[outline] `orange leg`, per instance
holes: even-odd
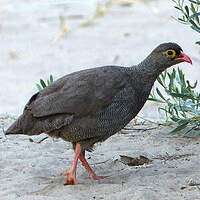
[[[82,154],[79,155],[79,160],[80,160],[82,164],[88,172],[91,179],[96,180],[104,179],[105,178],[110,177],[108,176],[97,176],[93,170],[91,168],[86,160],[84,155]]]
[[[75,154],[72,165],[71,169],[67,172],[65,172],[61,175],[63,176],[67,176],[66,181],[65,179],[64,185],[77,185],[78,183],[77,179],[76,178],[76,171],[78,159],[81,152],[81,147],[79,143],[77,143],[76,146],[75,150]]]

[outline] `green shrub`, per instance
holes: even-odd
[[[53,83],[53,77],[51,74],[49,78],[47,81],[47,83],[44,83],[46,82],[42,79],[40,79],[40,83],[38,83],[40,84],[36,83],[36,86],[38,90],[39,91]]]
[[[188,0],[186,4],[185,1],[186,0],[172,0],[175,4],[175,8],[181,12],[182,14],[182,16],[178,18],[178,21],[184,24],[186,24],[190,25],[191,28],[197,32],[200,33],[200,20],[199,18],[200,14],[199,9],[200,11],[200,0]],[[195,43],[200,45],[200,41],[198,41]]]

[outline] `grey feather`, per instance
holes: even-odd
[[[79,71],[65,76],[59,79],[49,86],[32,96],[32,97],[26,105],[23,113],[18,119],[6,132],[6,134],[22,134],[33,135],[45,132],[53,137],[59,137],[74,144],[78,142],[81,144],[83,153],[86,150],[90,151],[96,142],[100,142],[105,140],[120,130],[125,126],[136,116],[143,106],[149,95],[152,87],[156,79],[163,70],[180,62],[168,58],[161,52],[169,48],[173,48],[180,52],[180,47],[173,43],[167,43],[161,45],[154,50],[144,61],[137,65],[129,68],[114,66],[108,66]]]

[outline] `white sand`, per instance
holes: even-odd
[[[0,167],[0,193],[1,199],[23,199],[27,200],[32,199],[78,199],[103,199],[122,200],[126,199],[147,200],[159,200],[163,199],[176,200],[182,199],[193,200],[199,199],[200,191],[198,186],[190,186],[190,183],[200,184],[200,154],[199,147],[200,139],[185,139],[177,137],[171,137],[165,134],[170,130],[165,128],[149,131],[132,131],[127,134],[118,134],[112,137],[102,144],[98,144],[95,151],[87,154],[88,161],[94,169],[98,175],[110,175],[110,178],[99,181],[90,180],[84,168],[79,164],[78,166],[77,177],[80,184],[76,186],[63,186],[64,178],[60,174],[64,171],[68,170],[72,162],[73,156],[73,152],[70,144],[60,140],[56,140],[48,139],[39,144],[29,141],[29,136],[10,136],[6,138],[0,139],[0,150],[1,154]],[[125,165],[119,161],[119,155],[124,155],[134,157],[145,156],[154,161],[150,164],[145,165],[138,168]],[[40,136],[30,137],[36,142],[43,138],[44,134]],[[7,118],[0,121],[8,123]]]
[[[93,11],[77,9],[50,8],[46,6],[37,6],[41,1],[14,1],[2,2],[0,10],[0,42],[1,46],[0,57],[0,82],[1,88],[0,113],[9,113],[9,115],[1,115],[0,120],[0,127],[6,129],[13,120],[10,115],[16,116],[21,113],[25,104],[32,94],[37,91],[35,84],[41,77],[46,79],[52,73],[56,79],[70,72],[95,66],[113,64],[129,66],[139,62],[157,45],[163,42],[172,41],[179,43],[187,54],[192,58],[194,65],[180,64],[188,79],[193,80],[199,79],[200,71],[198,67],[200,62],[199,55],[199,47],[194,44],[199,35],[169,17],[177,14],[169,1],[156,1],[146,4],[137,3],[130,7],[122,7],[118,5],[112,5],[106,12],[105,16],[95,20],[93,25],[84,28],[80,24],[91,16]],[[50,199],[100,199],[123,200],[127,199],[140,200],[160,200],[164,199],[175,200],[193,200],[200,199],[200,191],[197,186],[188,186],[191,180],[196,183],[200,183],[200,166],[199,145],[200,139],[185,139],[177,137],[170,137],[164,133],[170,131],[165,129],[141,132],[135,131],[125,135],[117,134],[97,147],[95,151],[86,155],[98,175],[110,175],[110,178],[99,181],[90,180],[83,166],[78,165],[78,179],[81,185],[75,186],[63,186],[64,177],[60,176],[61,172],[68,170],[72,162],[73,154],[70,144],[60,140],[47,139],[40,144],[30,142],[28,136],[10,136],[5,138],[0,130],[0,199],[39,200]],[[144,155],[153,160],[153,163],[141,168],[130,167],[119,162],[119,154],[134,157]],[[67,16],[70,31],[68,35],[52,47],[51,43],[59,31],[59,15]],[[157,118],[156,109],[148,102],[140,114],[146,118]],[[167,156],[166,151],[170,156],[179,155],[187,155],[179,159],[172,159],[165,161],[155,158]],[[80,19],[70,18],[71,15],[85,15]],[[33,141],[39,141],[44,135],[32,137]]]

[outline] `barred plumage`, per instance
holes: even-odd
[[[104,178],[96,175],[89,166],[84,156],[86,150],[91,151],[94,144],[105,140],[126,126],[128,122],[136,116],[143,106],[147,99],[154,83],[159,74],[167,68],[173,65],[184,61],[191,62],[191,60],[183,53],[181,48],[176,43],[165,43],[157,47],[144,61],[137,65],[129,68],[114,66],[108,66],[90,69],[77,72],[67,75],[59,79],[49,86],[32,96],[25,108],[23,113],[14,124],[9,127],[5,134],[17,134],[36,135],[44,132],[53,137],[59,137],[72,143],[75,150],[75,159],[71,170],[67,175],[66,184],[77,184],[76,177],[76,167],[77,159],[79,159],[89,173],[91,178],[96,179]],[[162,53],[169,49],[175,49],[177,55],[172,59]]]

